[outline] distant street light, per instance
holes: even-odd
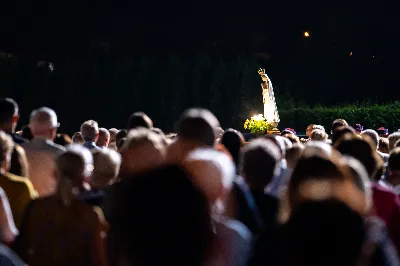
[[[305,32],[304,33],[304,37],[309,38],[310,37],[310,33],[307,31]]]
[[[348,55],[352,56],[353,54],[353,52],[349,52],[351,53]]]

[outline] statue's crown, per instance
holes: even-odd
[[[265,75],[266,71],[265,73],[265,69],[261,69],[261,67],[258,71],[258,74],[261,75]]]

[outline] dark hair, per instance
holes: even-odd
[[[190,181],[191,179],[184,170],[176,166],[168,166],[150,171],[122,181],[115,186],[115,193],[111,203],[113,210],[109,220],[111,227],[109,234],[111,253],[111,266],[117,260],[122,258],[129,263],[140,266],[167,265],[185,266],[190,265],[197,266],[204,265],[211,255],[214,247],[213,232],[208,201],[198,188]],[[159,218],[163,216],[161,224]]]
[[[332,131],[332,135],[331,139],[332,141],[332,145],[336,145],[334,144],[339,140],[346,134],[350,134],[355,135],[357,134],[355,130],[353,128],[346,126],[341,126],[343,127],[338,127],[334,130]]]
[[[341,127],[348,127],[349,125],[346,120],[342,119],[337,119],[333,121],[331,131],[332,129],[332,132],[338,128]]]
[[[30,128],[29,125],[26,125],[22,127],[22,132],[21,137],[27,140],[32,140],[33,138],[33,136]]]
[[[277,250],[279,254],[284,254],[284,256],[280,256],[282,265],[291,266],[305,265],[310,266],[318,266],[322,265],[329,266],[354,266],[360,257],[362,250],[363,244],[366,238],[366,230],[364,226],[364,221],[362,217],[343,203],[336,200],[325,200],[323,201],[313,201],[305,202],[298,206],[291,216],[289,220],[281,229],[277,235]]]
[[[55,143],[62,146],[66,146],[72,143],[72,139],[66,134],[57,134],[56,138],[54,139],[54,143]]]
[[[305,182],[311,179],[315,180],[322,179],[332,179],[345,178],[344,174],[339,166],[333,161],[327,158],[323,158],[316,155],[310,156],[304,156],[299,159],[293,171],[288,187],[289,203],[291,207],[298,205],[300,203],[299,198],[299,190],[301,185]]]
[[[18,109],[19,109],[18,105],[13,99],[9,98],[4,98],[0,99],[0,125],[2,125],[11,122],[14,115],[18,113]]]
[[[116,138],[116,140],[117,146],[120,141],[121,140],[125,138],[126,138],[128,132],[126,131],[128,130],[122,129],[117,133]]]
[[[218,126],[219,128],[219,123],[217,119],[210,111],[204,109],[195,108],[187,110],[183,113],[179,120],[177,128],[177,133],[179,137],[185,139],[199,142],[205,145],[209,146],[213,146],[215,142],[216,135],[215,131]]]
[[[390,154],[390,156],[388,162],[388,169],[392,171],[400,171],[400,148],[395,148]]]
[[[241,153],[241,172],[243,176],[247,181],[251,187],[258,188],[263,188],[269,183],[270,183],[273,177],[278,163],[281,157],[281,154],[278,147],[270,140],[266,139],[258,139],[253,141],[249,144],[244,147]]]
[[[349,135],[339,141],[335,146],[338,151],[344,155],[348,155],[353,157],[359,160],[363,164],[367,171],[370,178],[374,178],[376,173],[378,164],[377,163],[377,154],[374,148],[374,146],[371,140],[364,139]]]
[[[389,141],[388,139],[383,137],[379,137],[379,144],[378,148],[380,152],[385,153],[389,153]]]
[[[239,132],[237,130],[231,129],[227,129],[223,134],[220,141],[223,146],[228,150],[232,157],[234,162],[238,168],[239,163],[240,151],[240,150],[244,145],[245,141],[243,135]]]
[[[132,114],[128,120],[127,130],[134,129],[139,127],[143,127],[149,129],[150,129],[153,127],[153,123],[151,119],[143,112],[136,112]]]

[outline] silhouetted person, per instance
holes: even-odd
[[[27,142],[28,141],[19,136],[14,133],[19,119],[19,108],[17,104],[13,99],[8,98],[0,99],[0,129],[11,136],[13,140],[16,144],[12,153],[10,173],[20,176],[27,177],[28,175],[28,170],[26,166],[26,161],[25,152],[19,145]]]
[[[128,121],[127,128],[128,130],[133,129],[140,127],[144,127],[145,128],[150,129],[153,127],[153,123],[151,119],[143,112],[134,112],[130,117]]]

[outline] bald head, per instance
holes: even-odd
[[[105,128],[99,128],[99,136],[97,140],[96,145],[99,147],[108,147],[110,140],[110,135],[109,131]]]
[[[34,110],[31,114],[29,127],[30,127],[32,134],[34,138],[39,137],[44,137],[53,140],[56,136],[57,129],[59,125],[55,111],[47,107],[41,107],[41,108]]]

